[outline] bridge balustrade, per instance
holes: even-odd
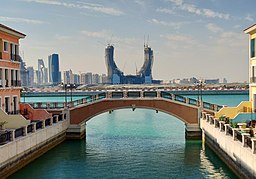
[[[203,108],[207,109],[214,110],[214,105],[210,103],[207,102],[203,102]]]
[[[127,93],[127,97],[130,98],[137,98],[142,97],[140,95],[140,91],[128,91]]]
[[[164,98],[172,100],[172,94],[162,91],[161,91],[160,95],[163,99]]]
[[[232,127],[228,126],[227,128],[228,132],[229,135],[233,136],[233,132]]]
[[[11,141],[11,136],[10,138],[11,132],[12,131],[7,131],[0,133],[0,145],[6,144],[7,142]]]
[[[112,98],[123,98],[124,96],[123,92],[112,92],[112,96],[111,94]]]
[[[252,149],[252,141],[250,136],[244,136],[245,138],[245,142],[246,146],[247,146]]]
[[[38,121],[36,124],[36,130],[44,128],[43,127],[43,123],[42,125],[43,121]]]
[[[190,106],[191,105],[197,106],[198,102],[197,104],[197,100],[190,98],[188,98]]]
[[[50,126],[51,124],[51,118],[49,118],[45,120],[45,126]]]
[[[24,135],[24,130],[22,126],[21,128],[15,129],[15,138],[19,137]]]
[[[175,101],[182,102],[182,103],[186,103],[186,98],[182,96],[178,95],[175,95]]]
[[[148,97],[153,98],[157,97],[157,92],[155,91],[144,91],[143,93],[143,97]]]
[[[27,127],[27,133],[32,133],[33,131],[33,124],[29,124]]]

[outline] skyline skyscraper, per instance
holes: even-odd
[[[105,59],[107,68],[108,78],[108,83],[113,84],[151,84],[153,80],[152,79],[152,75],[153,55],[153,50],[147,44],[145,45],[144,46],[144,62],[142,67],[139,72],[135,75],[124,75],[124,74],[117,66],[114,60],[114,49],[113,45],[108,45],[105,49]]]
[[[57,54],[53,54],[48,56],[49,76],[49,82],[54,85],[55,85],[61,82],[61,77],[59,69],[59,55]]]

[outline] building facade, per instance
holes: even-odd
[[[57,54],[53,54],[48,56],[48,62],[49,68],[48,66],[49,74],[49,83],[54,84],[52,85],[56,85],[60,83],[61,81],[61,76],[59,68],[59,55]]]
[[[252,103],[252,107],[255,112],[256,106],[256,47],[255,43],[256,35],[256,24],[253,25],[243,31],[247,34],[249,34],[249,101],[253,102]]]
[[[19,40],[23,38],[25,38],[26,35],[10,28],[1,24],[0,25],[0,108],[6,112],[7,113],[15,113],[19,110],[20,92],[21,88],[20,85],[20,67],[19,44]]]
[[[63,80],[64,84],[74,84],[74,75],[71,69],[67,71],[64,71],[63,74]]]

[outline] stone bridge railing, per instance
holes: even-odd
[[[70,108],[78,106],[83,104],[87,104],[99,101],[100,100],[108,98],[113,99],[138,99],[146,98],[150,99],[155,98],[160,98],[164,99],[178,102],[193,106],[200,107],[201,105],[204,109],[218,112],[223,106],[206,102],[200,101],[195,99],[189,98],[179,95],[175,95],[168,92],[160,91],[108,91],[96,95],[65,103],[66,102],[44,102],[28,103],[35,109],[59,109]]]

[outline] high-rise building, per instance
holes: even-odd
[[[44,72],[45,67],[43,59],[38,59],[38,67],[37,72],[38,70],[37,83],[38,85],[42,85],[44,80],[44,74],[45,70]]]
[[[92,84],[92,73],[90,72],[88,73],[82,73],[81,76],[81,84]]]
[[[123,76],[123,72],[118,68],[114,60],[114,47],[112,45],[108,45],[105,49],[105,59],[107,67],[108,78],[108,82],[114,84],[120,84],[121,82],[121,77]]]
[[[71,69],[67,71],[64,71],[63,74],[63,80],[64,84],[74,84],[74,75]]]
[[[76,74],[74,74],[74,83],[77,84],[81,84],[80,79],[80,75]]]
[[[108,82],[108,79],[106,74],[102,74],[102,83],[104,84]]]
[[[34,85],[34,71],[33,67],[27,67],[28,77],[28,85],[29,87],[33,87]]]
[[[139,72],[135,72],[138,74],[134,75],[124,75],[124,74],[117,66],[114,60],[114,48],[112,45],[108,45],[105,49],[105,59],[107,68],[108,78],[108,83],[115,84],[150,84],[153,82],[152,77],[153,54],[153,50],[148,45],[144,45],[144,63],[142,67]]]
[[[49,82],[54,85],[55,85],[61,82],[61,74],[59,70],[59,55],[57,54],[53,54],[48,57],[48,61],[49,69],[48,67],[49,73]]]
[[[45,84],[49,83],[48,82],[48,68],[44,68],[43,82]]]
[[[153,50],[148,45],[144,45],[144,63],[142,67],[138,73],[138,75],[142,77],[143,79],[144,77],[144,83],[147,84],[151,84],[152,82],[152,73],[153,57]]]
[[[99,84],[100,82],[100,78],[99,74],[93,74],[92,77],[92,84]]]
[[[28,72],[26,68],[26,65],[22,58],[21,57],[20,72],[21,86],[25,87],[28,86]]]

